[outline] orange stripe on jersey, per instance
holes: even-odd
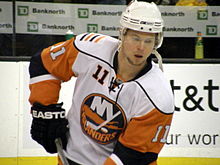
[[[87,41],[88,40],[96,34],[92,33],[88,35],[84,40],[85,41]]]
[[[104,165],[116,165],[116,164],[111,158],[107,158],[105,162],[104,161]]]
[[[66,81],[70,80],[71,77],[75,75],[74,74],[72,70],[72,66],[78,54],[78,51],[73,45],[74,38],[71,39],[65,42],[61,42],[45,49],[43,51],[41,54],[42,60],[45,68],[53,75],[61,80]]]
[[[134,150],[145,153],[146,152],[150,152],[159,153],[165,143],[164,138],[168,133],[172,118],[172,114],[168,115],[162,113],[156,109],[153,109],[152,111],[145,115],[144,116],[132,118],[132,119],[128,124],[126,130],[120,135],[119,140],[123,145]]]
[[[100,41],[102,39],[106,37],[107,36],[101,36],[97,38],[97,40],[96,38],[94,42],[96,43]]]
[[[59,93],[61,86],[60,87],[61,81],[59,80],[45,80],[47,81],[43,81],[33,84],[32,83],[29,87],[31,92],[30,95],[29,100],[32,105],[34,102],[38,102],[44,105],[55,104],[56,104],[59,98]]]

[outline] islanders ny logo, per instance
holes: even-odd
[[[127,121],[124,113],[121,107],[113,101],[106,97],[106,96],[98,94],[91,94],[85,98],[83,103],[81,107],[81,126],[85,134],[97,142],[101,144],[107,144],[112,142],[117,139],[120,133],[125,129]]]

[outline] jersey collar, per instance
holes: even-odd
[[[150,55],[147,59],[147,65],[138,73],[136,77],[128,81],[133,81],[139,78],[148,72],[152,67],[152,55]],[[118,56],[119,52],[117,50],[114,57],[113,66],[113,67],[117,75],[118,63]]]

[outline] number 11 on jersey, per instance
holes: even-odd
[[[161,143],[166,143],[168,134],[170,127],[170,125],[165,125],[167,126],[158,126],[157,131],[153,139],[152,138],[152,142],[158,142],[156,141],[160,140]],[[159,138],[158,137],[160,133],[164,128],[165,130],[165,131],[161,139],[157,139]]]
[[[104,71],[102,67],[103,66],[98,65],[97,68],[96,72],[93,74],[93,79],[94,77],[97,81],[98,80],[99,83],[103,85],[104,84],[104,80],[108,74],[109,72],[108,71],[104,69]],[[101,72],[103,72],[101,78],[98,77],[101,75],[99,75],[101,71],[102,69],[103,71]]]

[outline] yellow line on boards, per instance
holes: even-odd
[[[0,158],[0,165],[57,165],[57,157],[9,157],[7,158],[3,157],[5,158]]]
[[[220,165],[220,158],[201,158],[195,157],[197,158],[193,157],[159,157],[157,163],[158,161],[158,165]]]
[[[180,157],[159,157],[158,160],[158,165],[220,165],[220,158],[198,158]],[[57,157],[9,157],[7,158],[3,157],[5,158],[0,158],[0,165],[57,165]]]

